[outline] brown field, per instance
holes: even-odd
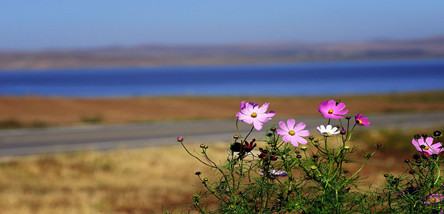
[[[81,99],[67,98],[26,97],[0,97],[0,127],[16,127],[72,125],[91,123],[101,123],[105,124],[116,123],[124,123],[147,122],[169,120],[183,120],[233,118],[241,100],[254,101],[259,103],[270,102],[270,109],[276,111],[282,117],[301,115],[317,115],[317,104],[326,99],[331,99],[336,97],[224,97],[217,98],[203,97],[170,97],[152,98],[148,97],[140,98]],[[398,112],[444,111],[444,91],[436,92],[384,95],[344,96],[339,98],[355,113],[359,112],[370,113],[381,112],[385,113]]]
[[[97,213],[144,213],[161,212],[163,206],[165,211],[173,209],[190,209],[186,204],[191,202],[191,195],[200,188],[198,179],[194,174],[195,170],[208,171],[185,153],[180,146],[173,147],[120,150],[108,152],[83,152],[49,155],[41,155],[3,159],[0,163],[0,209],[2,214],[22,214]],[[211,147],[215,152],[215,157],[219,159],[225,154],[225,148],[221,148],[220,144]]]
[[[0,165],[0,209],[2,214],[21,214],[96,213],[118,214],[123,213],[159,213],[163,211],[175,211],[173,212],[189,211],[192,195],[202,190],[200,182],[194,173],[201,170],[204,176],[211,179],[212,172],[187,154],[180,146],[175,146],[105,152],[83,152],[49,155],[41,155],[3,159]],[[384,179],[383,174],[388,172],[388,168],[393,172],[401,172],[403,160],[409,157],[411,153],[394,154],[388,150],[377,152],[362,172],[364,180],[359,185],[364,188],[371,184],[375,187],[383,183]],[[230,142],[210,143],[209,154],[215,160],[223,160],[226,156],[226,150]],[[360,150],[373,151],[375,147],[364,143],[353,142]],[[189,149],[198,153],[200,149],[198,145],[188,145]],[[346,167],[353,173],[360,165],[356,164]],[[355,161],[362,162],[364,158],[357,156]],[[358,150],[357,155],[362,154]]]

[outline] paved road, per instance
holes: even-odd
[[[230,141],[233,134],[236,134],[235,119],[231,120],[201,121],[166,122],[162,123],[119,125],[87,126],[75,127],[66,127],[42,129],[34,129],[4,130],[0,131],[0,156],[14,156],[46,153],[63,152],[86,150],[105,150],[121,148],[130,148],[155,146],[176,144],[176,137],[181,135],[185,137],[187,143],[215,142],[216,141]],[[444,112],[440,113],[407,113],[384,115],[367,115],[372,123],[368,129],[376,129],[388,127],[404,128],[425,127],[435,128],[439,126],[444,127]],[[315,131],[315,127],[321,124],[325,124],[328,121],[320,116],[315,116],[311,117],[296,117],[297,121],[305,121],[310,131]],[[239,123],[242,133],[245,133],[252,127],[241,122]],[[270,126],[280,121],[276,118],[266,124],[265,127]],[[263,136],[264,132],[254,132],[253,137],[259,138]]]

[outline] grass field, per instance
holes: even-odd
[[[5,159],[0,164],[0,209],[2,214],[42,213],[46,214],[73,213],[149,213],[162,211],[162,206],[166,208],[185,208],[179,204],[191,203],[191,196],[199,185],[198,180],[194,174],[194,170],[206,171],[198,163],[186,155],[179,146],[172,147],[139,149],[135,150],[122,150],[107,152],[82,152],[63,154],[30,156]],[[213,148],[221,158],[225,153],[218,143]]]

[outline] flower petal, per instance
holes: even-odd
[[[294,128],[293,130],[295,131],[299,131],[305,128],[306,126],[307,125],[303,122],[299,122]]]
[[[310,132],[307,130],[302,130],[296,133],[299,135],[297,136],[306,137],[310,135]]]
[[[289,119],[288,118],[287,123],[288,130],[294,130],[295,120],[296,119]]]
[[[286,132],[290,131],[289,130],[286,125],[285,122],[281,121],[280,120],[279,125],[283,131],[284,130]]]

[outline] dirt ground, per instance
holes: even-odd
[[[321,101],[329,99],[339,99],[346,104],[351,113],[399,112],[444,111],[444,91],[441,92],[432,92],[401,94],[331,97],[151,97],[129,98],[105,98],[95,99],[35,97],[0,97],[0,124],[7,128],[8,124],[14,126],[47,126],[72,125],[90,123],[101,123],[105,124],[120,123],[148,122],[170,120],[187,120],[206,119],[233,118],[239,107],[239,103],[243,100],[261,103],[270,102],[270,109],[278,112],[280,116],[318,115],[317,107]]]

